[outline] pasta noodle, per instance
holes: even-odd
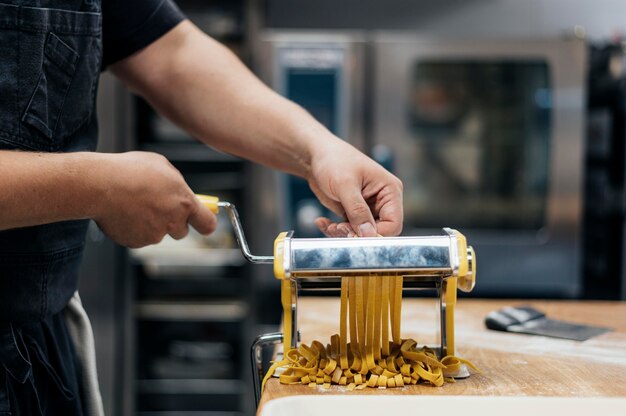
[[[458,372],[464,363],[477,372],[478,370],[472,363],[459,357],[447,356],[439,360],[434,350],[426,347],[418,347],[416,340],[400,338],[403,276],[384,273],[359,276],[346,276],[341,278],[341,299],[339,323],[339,334],[332,335],[328,346],[314,340],[310,346],[302,344],[297,348],[291,348],[291,316],[291,305],[287,295],[283,294],[285,336],[284,340],[285,352],[283,359],[273,363],[263,381],[262,387],[278,368],[285,368],[278,380],[283,384],[303,384],[313,388],[319,385],[327,389],[333,384],[345,386],[349,391],[367,388],[390,388],[423,383],[438,387],[447,382],[454,382],[452,375]]]

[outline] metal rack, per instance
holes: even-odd
[[[133,413],[143,416],[169,414],[191,415],[201,411],[211,414],[245,415],[253,412],[253,399],[246,352],[253,333],[255,311],[250,271],[240,253],[234,250],[236,246],[227,221],[219,223],[217,232],[209,239],[196,238],[196,244],[174,244],[160,251],[158,246],[131,252],[132,274],[136,282],[135,297],[131,310],[135,321],[134,406]],[[135,128],[138,149],[164,154],[181,172],[192,189],[198,192],[209,192],[235,200],[246,212],[249,170],[247,163],[202,145],[184,132],[156,114],[138,98],[134,103],[136,111]],[[201,1],[181,0],[177,4],[196,25],[231,48],[244,61],[248,61],[249,49],[248,23],[251,2],[247,0],[228,1],[224,0]]]
[[[81,291],[93,324],[98,348],[99,376],[106,414],[154,416],[205,414],[216,415],[248,415],[253,413],[254,401],[249,369],[247,349],[255,333],[256,306],[252,295],[254,280],[240,252],[233,249],[236,244],[229,229],[208,240],[196,237],[195,244],[182,244],[131,251],[115,245],[92,224],[88,237]],[[107,74],[102,79],[98,105],[101,119],[100,151],[115,152],[142,150],[164,154],[181,172],[195,191],[216,193],[237,202],[245,214],[251,182],[250,167],[246,162],[203,145],[158,115],[144,102],[131,94],[117,81]],[[249,62],[251,17],[256,2],[252,0],[179,0],[177,5],[202,29],[228,46],[245,62]]]
[[[192,235],[182,241],[166,240],[158,245],[130,251],[132,267],[131,277],[136,283],[132,314],[135,325],[134,359],[135,379],[135,414],[144,416],[167,412],[184,415],[193,412],[227,412],[231,414],[250,414],[252,399],[245,350],[252,332],[252,285],[248,284],[250,272],[241,253],[237,250],[227,219],[220,218],[216,232],[208,238]],[[147,129],[136,136],[147,139],[137,144],[140,149],[149,149],[163,154],[179,169],[193,189],[199,192],[216,192],[242,202],[247,192],[246,181],[246,162],[208,149],[201,144],[172,142],[159,136],[159,129]],[[138,112],[145,117],[159,117],[153,113]]]

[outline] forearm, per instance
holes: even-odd
[[[354,233],[361,236],[398,235],[402,227],[402,183],[383,168],[348,144],[335,136],[299,106],[279,96],[264,85],[226,48],[203,34],[189,22],[183,22],[148,47],[114,65],[112,71],[134,90],[143,96],[160,112],[199,139],[224,151],[306,178],[312,190],[321,202],[335,213],[347,217],[346,234]],[[328,235],[335,235],[338,225],[325,218],[317,224]]]
[[[98,155],[87,153],[56,154],[12,151],[0,151],[0,230],[36,225],[67,220],[89,218],[94,212],[100,190],[93,179],[94,171],[93,166],[97,163]]]
[[[113,71],[133,89],[142,95],[159,111],[199,139],[223,151],[304,177],[308,176],[312,154],[317,150],[346,145],[301,108],[272,91],[261,82],[226,48],[205,35],[188,22],[184,22],[146,49],[114,66]]]
[[[195,196],[179,172],[163,156],[145,152],[133,152],[118,154],[93,153],[87,152],[60,154],[8,151],[0,151],[0,230],[23,227],[76,219],[93,219],[106,234],[118,243],[133,248],[158,243],[166,233],[177,239],[187,236],[189,224],[202,234],[210,234],[216,227],[215,217]]]

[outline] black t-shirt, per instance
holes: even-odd
[[[147,46],[162,36],[186,18],[172,0],[102,0],[102,21],[103,57],[102,68],[104,69],[111,64],[127,57]]]

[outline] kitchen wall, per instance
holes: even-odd
[[[626,31],[626,3],[622,0],[441,0],[340,0],[267,0],[267,25],[271,27],[292,28],[330,28],[397,29],[417,30],[428,34],[450,36],[460,35],[479,36],[493,35],[535,37],[552,37],[573,32],[574,25],[583,25],[592,39],[609,37],[617,30]]]

